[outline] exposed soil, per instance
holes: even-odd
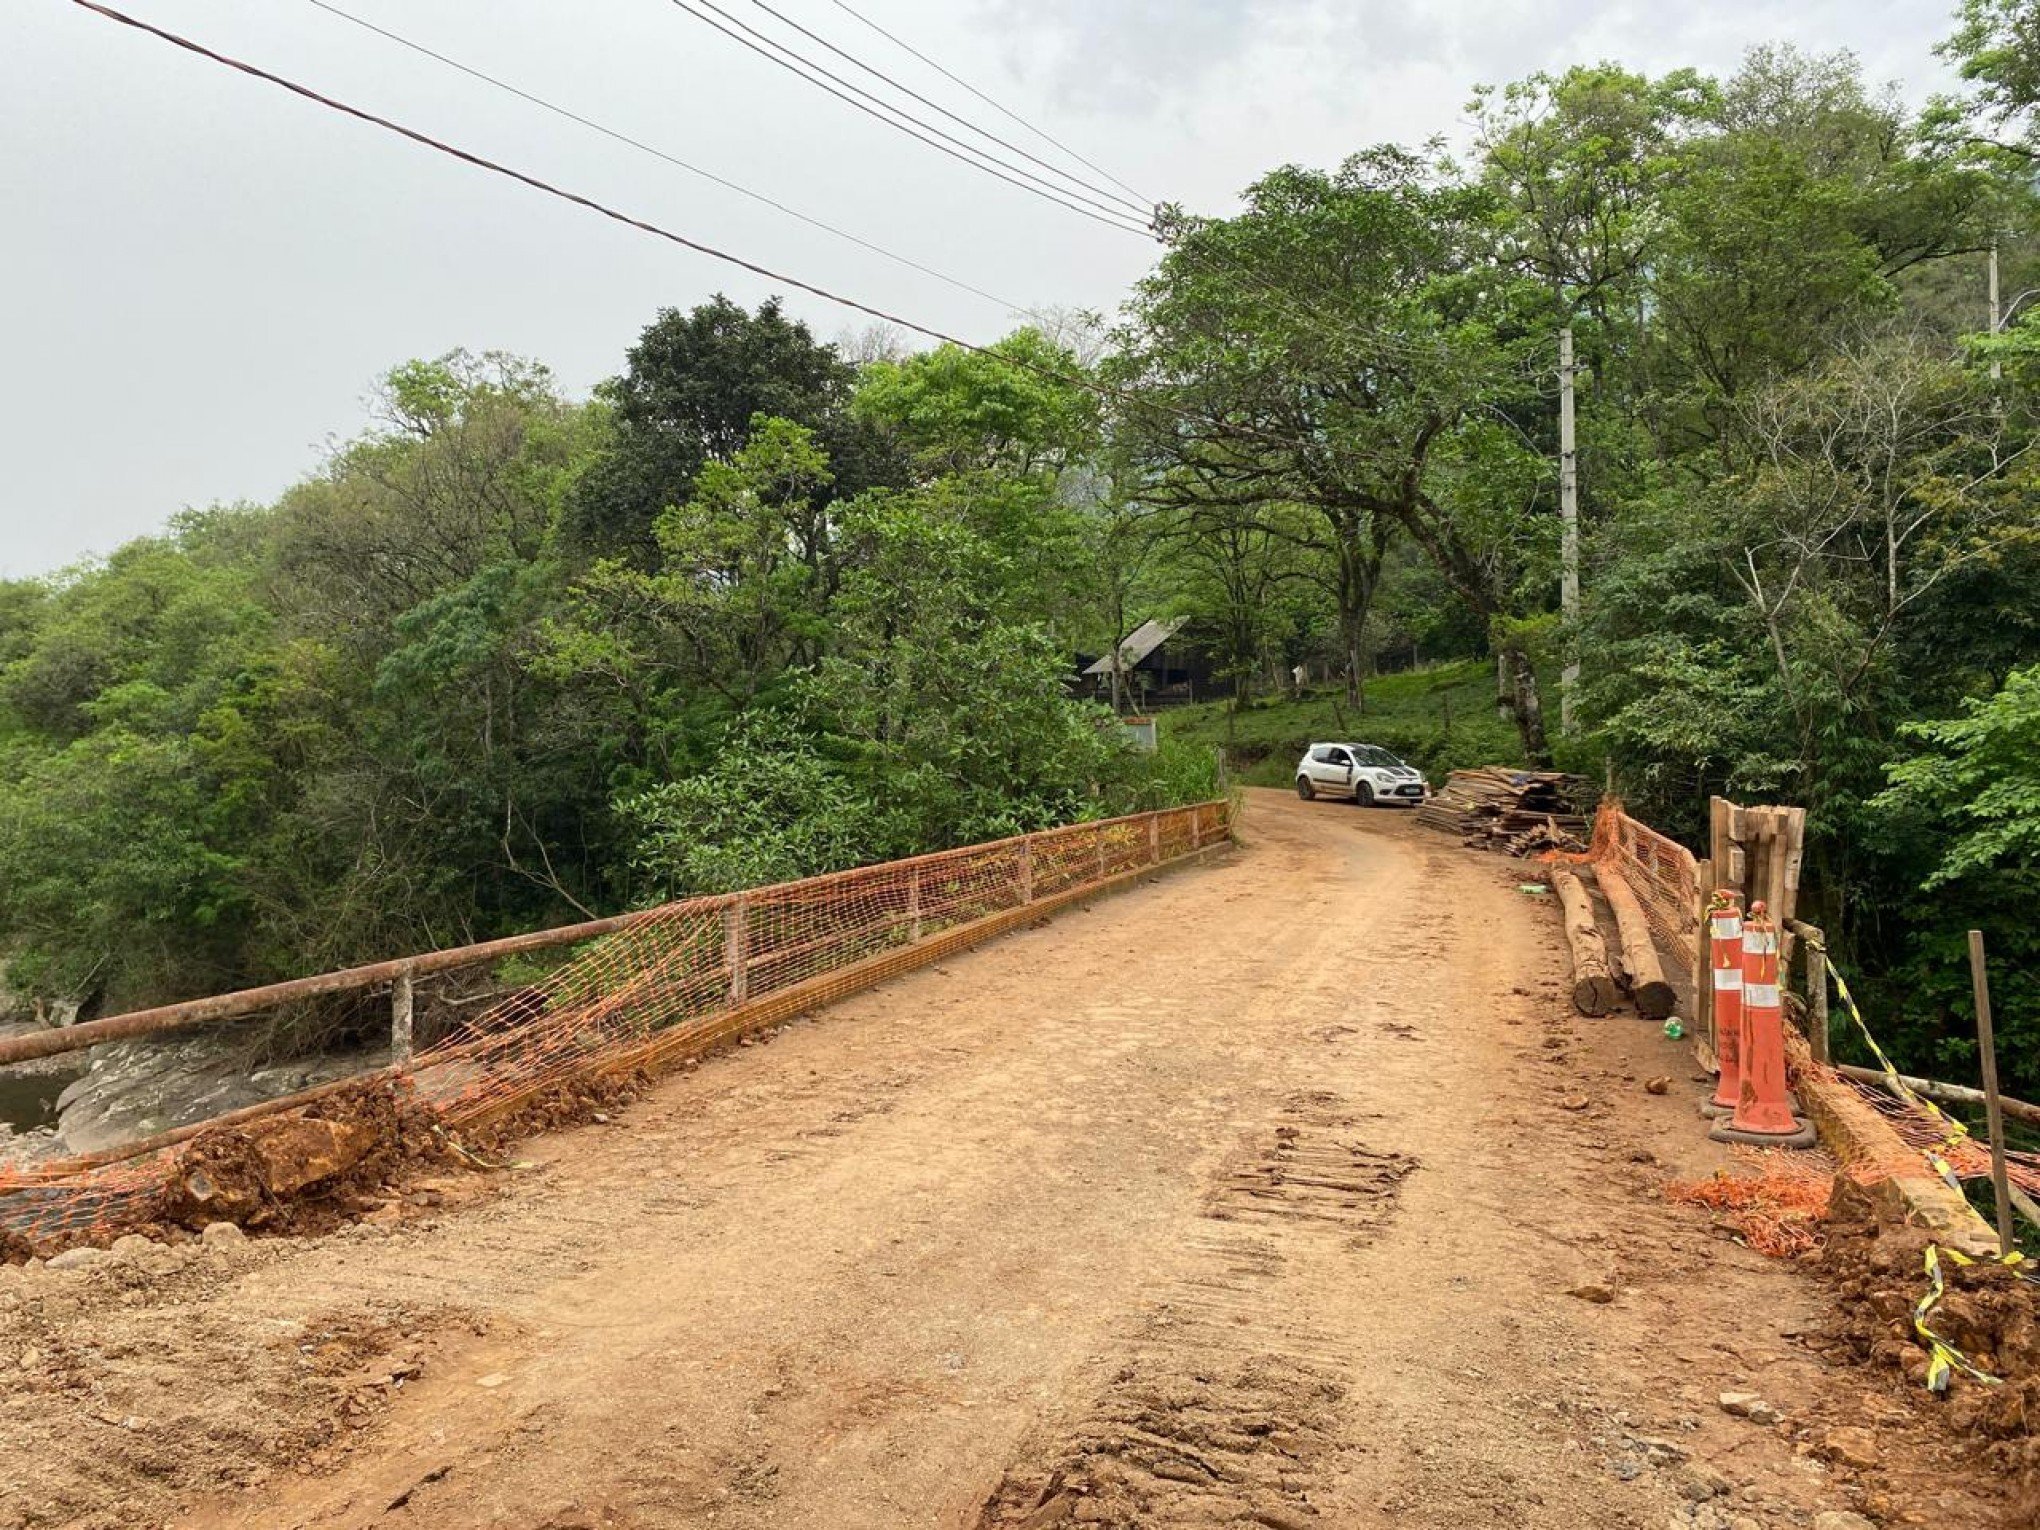
[[[363,1221],[325,1236],[128,1245],[84,1270],[0,1270],[0,1527],[761,1527],[813,1530],[1042,1526],[1789,1527],[1844,1509],[1886,1524],[2018,1524],[1991,1462],[1937,1427],[1955,1406],[1920,1405],[1903,1370],[1863,1364],[1812,1268],[1758,1257],[1662,1190],[1732,1162],[1705,1139],[1689,1052],[1636,1018],[1578,1019],[1567,1004],[1555,909],[1517,891],[1524,866],[1464,851],[1399,814],[1255,793],[1237,857],[1178,873],[874,990],[513,1151],[520,1168],[412,1175]],[[1747,1417],[1720,1406],[1727,1392],[1762,1394]]]
[[[1929,1357],[1914,1335],[1914,1311],[1930,1284],[1922,1271],[1927,1238],[1913,1229],[1880,1227],[1863,1197],[1844,1184],[1833,1211],[1821,1265],[1836,1287],[1838,1317],[1829,1347],[1833,1353],[1902,1375],[1908,1385],[1903,1397],[1923,1428],[1941,1426],[1974,1443],[1980,1458],[2000,1475],[2019,1523],[2040,1523],[2040,1285],[2001,1264],[1940,1261],[1945,1293],[1925,1314],[1928,1327],[1974,1367],[2001,1379],[1995,1386],[1954,1379],[1945,1402],[1924,1391]]]

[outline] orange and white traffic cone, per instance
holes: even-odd
[[[1719,1069],[1718,1087],[1711,1099],[1700,1107],[1701,1114],[1714,1117],[1732,1116],[1739,1096],[1741,1064],[1743,930],[1739,896],[1734,891],[1718,890],[1711,895],[1709,915],[1711,977],[1716,1057]]]
[[[1817,1139],[1813,1125],[1796,1115],[1786,1082],[1777,931],[1760,902],[1753,904],[1743,932],[1742,1028],[1738,1098],[1733,1116],[1710,1131],[1711,1140],[1781,1147],[1812,1147]]]

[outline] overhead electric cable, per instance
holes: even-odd
[[[902,132],[967,165],[1091,220],[1153,240],[1152,230],[1131,221],[1132,215],[1108,204],[1097,203],[1010,165],[916,118],[849,83],[778,42],[715,9],[712,0],[693,0],[714,14],[694,9],[690,0],[670,0],[675,7],[693,19],[703,22],[751,51],[889,127]]]
[[[523,89],[324,0],[306,0],[315,7],[486,84],[728,190],[887,259],[1013,312],[1032,313],[1028,306],[1000,296],[865,239],[715,173],[688,162],[664,150]]]
[[[1152,206],[1154,201],[1102,167],[1003,105],[906,41],[841,0],[831,0],[837,7],[1007,118],[1131,195],[1141,204]]]
[[[1086,191],[1123,206],[1143,219],[1151,218],[1154,205],[1136,200],[1074,174],[994,133],[922,94],[873,65],[810,29],[763,0],[749,0],[754,6],[772,16],[786,26],[903,94],[965,128]]]
[[[1208,415],[1142,397],[1079,373],[1059,370],[976,343],[775,270],[622,211],[338,99],[95,0],[69,0],[78,7],[227,68],[276,86],[308,101],[624,225],[876,319],[1015,368],[1080,388],[1096,396],[1204,425],[1221,424]],[[1322,447],[1247,425],[1231,426],[1240,436],[1312,451]]]

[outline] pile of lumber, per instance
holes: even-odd
[[[1583,850],[1591,831],[1586,809],[1591,788],[1583,777],[1556,772],[1485,767],[1451,772],[1445,785],[1418,809],[1418,819],[1436,828],[1460,835],[1465,843],[1476,847],[1501,849],[1520,856],[1550,848]]]

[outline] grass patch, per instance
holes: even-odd
[[[1227,701],[1170,709],[1158,715],[1163,738],[1223,748],[1235,780],[1246,785],[1287,786],[1293,781],[1295,764],[1310,741],[1345,740],[1377,744],[1422,769],[1434,786],[1452,769],[1483,765],[1521,763],[1521,744],[1513,722],[1496,716],[1493,662],[1477,658],[1369,679],[1363,709],[1347,706],[1342,685],[1308,689],[1299,697],[1280,696],[1251,701],[1235,713]]]

